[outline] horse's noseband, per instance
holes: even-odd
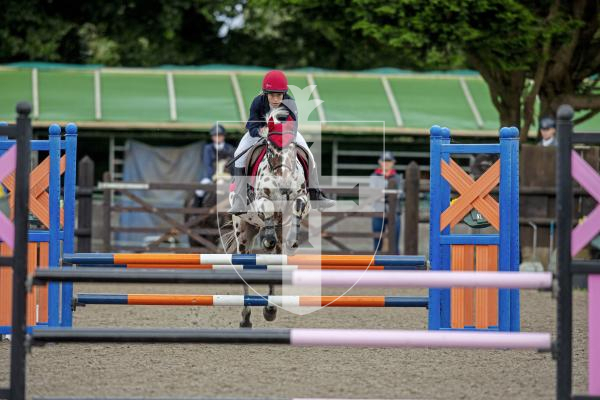
[[[292,192],[292,190],[288,188],[283,188],[279,191],[284,195],[285,195],[287,200],[289,201],[290,200],[290,196]]]
[[[266,156],[269,167],[272,172],[274,172],[280,169],[287,169],[294,173],[295,169],[295,165],[292,167],[286,165],[282,162],[277,164],[278,165],[273,165],[273,160],[277,158],[281,158],[284,149],[288,149],[290,151],[294,151],[295,144],[293,143],[288,144],[287,147],[283,148],[280,147],[276,144],[269,140],[268,146],[270,146],[272,151],[271,152],[267,152]],[[294,154],[294,160],[296,157],[294,152]]]

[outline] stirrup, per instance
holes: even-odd
[[[318,209],[325,209],[333,207],[337,203],[333,200],[328,198],[320,189],[316,188],[309,188],[309,196],[311,201],[317,202],[316,207]]]
[[[229,214],[237,216],[247,213],[248,211],[247,205],[245,205],[243,200],[240,195],[235,195],[232,202],[231,206],[228,211]]]

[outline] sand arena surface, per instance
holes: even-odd
[[[421,349],[296,348],[286,346],[197,345],[61,344],[35,348],[28,358],[28,396],[106,397],[111,396],[148,397],[305,397],[395,399],[405,398],[424,399],[551,399],[555,392],[555,363],[549,354],[532,351]],[[90,306],[75,312],[75,325],[81,327],[238,327],[241,307]],[[427,329],[427,313],[425,309],[377,308],[328,308],[302,317],[281,310],[275,322],[264,322],[261,308],[253,308],[254,327]],[[587,292],[574,291],[574,386],[577,393],[585,393],[587,385]],[[555,333],[555,302],[547,292],[522,291],[522,331]],[[226,294],[241,294],[241,287],[233,286],[165,285],[161,286],[78,284],[75,292]],[[0,386],[7,386],[9,378],[9,342],[0,343]],[[362,289],[348,294],[425,295],[427,290],[385,290]],[[330,290],[323,294],[337,294]]]

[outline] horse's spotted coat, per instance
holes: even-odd
[[[267,150],[257,169],[257,173],[254,185],[254,193],[248,206],[248,212],[239,216],[233,216],[234,241],[228,249],[229,253],[236,252],[240,254],[253,252],[255,238],[259,236],[260,247],[258,253],[288,253],[295,250],[298,246],[298,236],[301,221],[310,213],[310,205],[303,168],[297,157],[297,150],[295,142],[281,149],[271,142],[267,140]],[[251,326],[250,317],[250,307],[244,307],[242,314],[243,319],[240,326],[245,327]],[[264,311],[265,319],[274,318],[277,309],[272,306],[267,306]],[[279,110],[274,110],[267,118],[267,123],[271,117],[277,119],[276,115]],[[271,284],[269,288],[270,295],[274,294],[274,288]],[[244,285],[244,294],[248,294],[248,287]]]

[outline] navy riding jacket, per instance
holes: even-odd
[[[201,179],[207,178],[212,180],[213,176],[215,173],[217,158],[217,151],[215,146],[212,142],[205,145],[203,149],[203,157],[202,161],[204,166]],[[224,159],[228,160],[233,158],[235,151],[235,147],[225,141],[223,149],[219,150],[218,155],[218,159],[222,160]]]
[[[268,100],[267,94],[259,94],[253,101],[251,105],[249,117],[246,127],[252,137],[258,137],[260,128],[265,127],[267,124],[265,119],[267,114],[270,110],[270,106]],[[289,111],[292,118],[296,121],[297,108],[294,100],[286,92],[283,97],[284,102],[281,106]]]

